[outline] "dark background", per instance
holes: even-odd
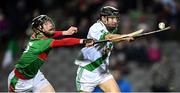
[[[7,78],[17,60],[22,53],[25,47],[28,40],[32,33],[30,26],[32,18],[36,17],[36,16],[41,14],[45,14],[52,18],[56,25],[57,30],[65,30],[72,26],[78,27],[79,32],[72,37],[86,38],[87,33],[90,26],[99,18],[98,14],[101,7],[105,5],[110,5],[114,6],[118,8],[120,13],[120,20],[118,34],[124,34],[129,33],[141,28],[144,28],[146,32],[158,29],[158,22],[164,22],[168,26],[172,26],[172,29],[168,31],[162,33],[158,33],[147,37],[141,38],[129,43],[125,42],[119,44],[115,44],[111,59],[111,63],[112,69],[114,64],[119,63],[122,69],[119,69],[126,73],[122,75],[132,84],[133,91],[137,91],[142,92],[146,91],[151,91],[152,81],[153,81],[151,71],[153,69],[153,65],[155,65],[161,62],[164,56],[168,59],[173,67],[175,73],[171,75],[174,77],[169,80],[173,80],[172,91],[180,91],[180,86],[179,73],[178,75],[180,64],[180,46],[179,42],[180,28],[179,20],[180,10],[180,2],[177,0],[1,0],[0,3],[0,67],[0,91],[4,92],[7,91]],[[75,78],[77,66],[73,63],[82,46],[76,46],[72,47],[66,47],[54,49],[51,51],[47,62],[42,68],[42,70],[47,78],[55,88],[56,91],[76,91],[75,84]],[[5,65],[4,64],[5,61],[10,62]]]

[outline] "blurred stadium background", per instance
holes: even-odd
[[[157,24],[160,22],[165,22],[169,27],[169,25],[174,28],[170,31],[160,33],[150,36],[136,40],[130,43],[125,42],[117,44],[115,44],[111,59],[110,69],[117,68],[121,71],[121,78],[127,80],[131,86],[133,92],[145,92],[154,91],[154,87],[163,87],[175,92],[180,90],[180,47],[179,39],[180,31],[180,0],[1,0],[0,3],[0,72],[0,91],[3,92],[7,91],[7,79],[8,75],[13,68],[17,60],[22,53],[29,38],[32,32],[31,31],[30,26],[32,18],[40,14],[46,14],[51,17],[54,21],[56,25],[57,30],[62,30],[66,29],[71,26],[77,26],[80,31],[76,34],[72,36],[80,38],[85,38],[89,28],[98,18],[98,12],[100,8],[105,5],[110,5],[114,6],[118,8],[120,12],[120,24],[118,33],[122,34],[129,33],[136,30],[140,28],[144,28],[146,32],[158,29]],[[61,91],[71,92],[76,91],[75,82],[76,71],[77,67],[74,63],[74,61],[78,54],[82,46],[76,46],[72,47],[65,47],[54,49],[51,51],[47,62],[43,66],[41,70],[54,87],[56,91],[63,92]]]

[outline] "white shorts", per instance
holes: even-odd
[[[49,82],[39,70],[37,74],[34,78],[25,80],[21,79],[18,78],[17,80],[17,77],[15,75],[14,70],[9,74],[8,81],[8,87],[10,91],[10,83],[13,78],[16,78],[17,82],[17,84],[16,82],[14,89],[15,87],[14,91],[17,92],[34,92],[41,88],[42,87],[44,87],[50,84]]]
[[[78,91],[81,91],[92,92],[97,85],[98,87],[98,85],[103,83],[111,79],[115,79],[113,77],[109,72],[101,74],[96,72],[93,72],[92,70],[92,72],[85,69],[81,67],[79,67],[77,72],[76,81],[76,86]]]

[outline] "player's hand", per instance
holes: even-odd
[[[134,38],[130,36],[122,39],[125,41],[126,41],[130,42],[134,40]]]
[[[63,35],[72,35],[77,32],[77,27],[75,27],[71,26],[67,31],[63,31]]]
[[[84,43],[86,47],[89,47],[94,45],[94,40],[92,39],[83,39],[83,45]]]

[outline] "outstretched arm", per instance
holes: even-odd
[[[52,38],[56,38],[63,35],[63,32],[61,31],[54,31]]]
[[[52,48],[55,47],[68,46],[70,46],[80,44],[82,43],[82,40],[81,39],[73,38],[64,38],[66,39],[57,40],[53,40],[50,45]]]
[[[86,47],[91,46],[92,46],[94,42],[92,39],[85,39],[71,38],[64,38],[66,39],[57,40],[53,40],[50,45],[52,47],[50,48],[56,47],[67,46],[71,46],[81,44],[85,44],[85,46],[88,46]]]
[[[72,26],[67,30],[65,31],[54,31],[53,34],[52,38],[56,38],[63,35],[72,35],[77,32],[77,28]]]
[[[133,37],[124,35],[114,34],[108,34],[106,35],[105,36],[105,40],[108,40],[114,42],[126,41],[130,41],[133,40]],[[125,38],[125,36],[126,36],[126,37]]]
[[[114,42],[125,41],[129,41],[135,39],[133,37],[140,35],[144,30],[145,29],[141,29],[139,30],[138,30],[134,32],[127,34],[121,34],[123,35],[115,34],[108,34],[105,36],[106,40],[113,41]]]

